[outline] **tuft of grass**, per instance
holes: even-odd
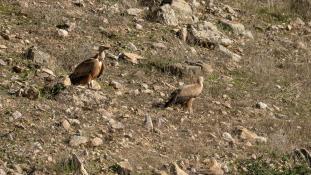
[[[60,83],[58,83],[56,84],[51,87],[45,87],[40,89],[40,90],[41,97],[48,98],[46,99],[51,99],[61,92],[61,91],[65,90],[66,87],[62,84]]]
[[[290,157],[286,155],[281,158],[281,160],[274,160],[274,162],[279,161],[279,163],[272,163],[263,159],[264,158],[259,158],[255,160],[249,160],[251,159],[241,161],[240,164],[246,168],[248,172],[241,172],[242,175],[293,175],[306,175],[311,173],[311,169],[305,164],[301,164],[297,165],[289,166],[286,165],[289,158]]]

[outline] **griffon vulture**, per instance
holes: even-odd
[[[171,93],[169,100],[165,103],[164,107],[166,108],[172,105],[176,104],[180,104],[186,106],[190,114],[193,113],[192,102],[193,104],[194,99],[200,95],[203,89],[203,85],[204,79],[202,76],[200,76],[195,84],[186,85],[179,89],[178,89]]]
[[[105,56],[105,52],[103,51],[109,48],[109,46],[99,46],[99,50],[98,48],[99,53],[94,56],[93,57],[82,62],[77,66],[73,72],[69,77],[73,85],[85,85],[87,84],[89,88],[92,86],[92,80],[93,80],[99,77],[103,72],[104,68],[104,63],[103,63]]]

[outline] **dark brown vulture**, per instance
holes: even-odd
[[[110,47],[106,46],[100,46],[98,50],[99,50],[99,53],[94,56],[93,57],[82,62],[77,66],[73,72],[69,77],[73,85],[86,85],[86,83],[90,89],[92,85],[92,80],[93,80],[99,77],[103,73],[104,67],[104,62],[105,54],[104,50],[108,49]]]
[[[193,104],[194,99],[200,95],[203,89],[203,85],[204,79],[202,76],[200,76],[195,84],[186,85],[179,89],[178,89],[171,93],[170,98],[165,104],[164,107],[166,108],[172,105],[176,104],[180,104],[186,106],[189,112],[189,113],[193,113],[192,102]]]

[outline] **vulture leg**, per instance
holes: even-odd
[[[90,90],[92,87],[92,76],[90,74],[87,78],[87,85]]]
[[[192,103],[193,105],[194,98],[190,98],[187,102],[186,106],[187,104],[187,108],[190,114],[194,113],[193,112]]]

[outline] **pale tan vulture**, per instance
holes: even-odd
[[[193,104],[194,99],[200,95],[203,89],[203,85],[204,79],[202,76],[200,76],[195,84],[186,85],[179,89],[178,89],[171,93],[170,99],[165,103],[164,107],[166,108],[172,105],[176,104],[180,104],[186,106],[190,114],[193,113],[192,102]]]
[[[98,48],[99,53],[89,59],[86,60],[82,62],[77,66],[73,72],[69,77],[73,85],[86,85],[86,83],[90,89],[92,84],[92,80],[93,80],[97,78],[103,73],[104,67],[104,62],[105,54],[104,50],[106,50],[110,47],[108,46],[99,46],[99,50]]]

